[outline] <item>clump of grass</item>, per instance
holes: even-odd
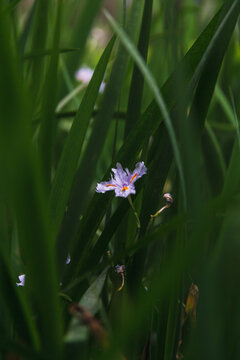
[[[85,1],[34,1],[30,3],[23,1],[1,1],[0,6],[0,168],[1,172],[0,189],[0,358],[35,359],[183,359],[238,359],[239,311],[238,301],[239,257],[239,192],[240,188],[238,102],[239,87],[238,30],[236,26],[240,10],[240,1],[214,1],[210,14],[204,1],[173,1],[134,0],[102,5],[101,0]],[[80,68],[82,73],[88,69],[88,79],[75,75]],[[139,164],[145,164],[144,178],[139,172]],[[95,191],[98,182],[105,191]]]

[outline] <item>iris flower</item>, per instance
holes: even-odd
[[[115,190],[115,197],[125,197],[123,198],[129,197],[130,194],[135,194],[136,192],[134,184],[136,180],[142,177],[147,171],[147,169],[143,162],[138,162],[134,171],[130,172],[127,168],[124,171],[120,163],[117,163],[117,169],[112,169],[113,174],[108,182],[104,182],[98,183],[96,188],[96,192],[101,193],[105,193],[106,191]]]

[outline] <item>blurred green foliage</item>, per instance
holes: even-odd
[[[1,0],[0,6],[0,265],[0,359],[140,359],[144,360],[199,359],[235,359],[239,358],[240,320],[238,283],[240,275],[240,244],[239,240],[240,186],[239,75],[240,69],[239,22],[240,2],[236,0],[124,0],[120,1],[82,0]],[[116,199],[113,191],[105,194],[96,193],[96,184],[109,179],[111,171],[119,161],[123,167],[132,170],[138,161],[144,161],[148,173],[136,183],[136,194],[132,196],[132,203],[125,198]],[[173,203],[166,201],[163,193],[172,193]],[[25,273],[25,282],[19,285],[18,277]],[[141,225],[139,229],[134,212],[138,213]]]

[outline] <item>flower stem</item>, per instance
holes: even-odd
[[[128,200],[133,211],[136,219],[137,225],[138,230],[140,230],[141,225],[140,222],[139,218],[138,213],[137,213],[132,201],[130,194],[128,197]]]
[[[172,205],[173,201],[173,199],[170,193],[167,193],[163,195],[163,197],[165,201],[166,204],[159,210],[153,215],[150,215],[150,220],[153,221],[153,219],[161,213],[164,209],[168,208]]]
[[[166,204],[159,210],[153,215],[150,215],[150,222],[149,220],[147,231],[149,231],[149,230],[152,225],[155,218],[156,217],[164,210],[168,208],[172,205],[173,201],[173,199],[170,193],[167,193],[163,195],[163,197],[165,201]]]
[[[151,220],[152,219],[159,215],[163,210],[171,206],[168,204],[164,206],[153,215],[150,215]]]
[[[122,280],[121,286],[117,289],[117,291],[121,291],[123,289],[125,282],[125,280],[123,272],[119,273],[121,274]]]

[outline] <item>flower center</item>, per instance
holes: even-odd
[[[129,189],[129,187],[128,186],[124,186],[122,189],[122,191],[125,191]]]

